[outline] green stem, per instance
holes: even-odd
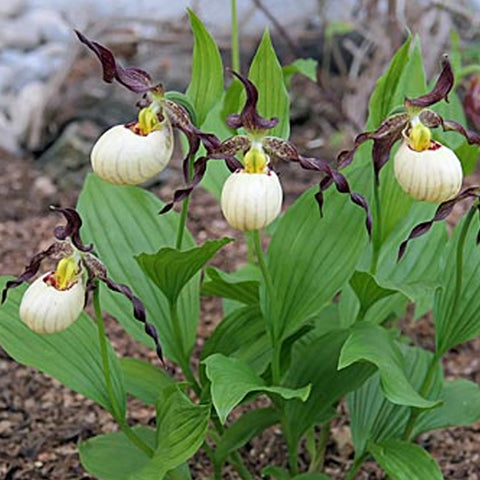
[[[105,381],[107,392],[112,410],[112,415],[119,425],[122,431],[128,439],[148,456],[153,457],[154,452],[129,426],[126,421],[124,415],[121,414],[116,397],[114,392],[108,355],[108,350],[106,338],[105,327],[101,309],[99,289],[97,284],[93,294],[93,300],[94,308],[97,324],[97,329]]]
[[[309,472],[320,472],[323,468],[325,457],[326,448],[329,440],[330,434],[331,421],[326,421],[322,426],[318,443],[315,457],[309,468]]]
[[[186,356],[183,349],[183,337],[180,326],[180,319],[178,314],[177,303],[175,302],[169,304],[170,310],[170,314],[172,326],[176,344],[179,350],[178,354],[179,358],[179,364],[186,379],[190,382],[195,393],[200,398],[202,389],[195,376],[191,368],[189,360]]]
[[[379,186],[378,181],[374,181],[374,199],[375,209],[374,230],[372,242],[372,249],[373,249],[371,266],[370,271],[371,275],[375,275],[377,271],[382,238],[381,219],[381,208]]]
[[[366,455],[362,455],[362,456],[355,459],[350,470],[348,472],[345,478],[345,480],[354,480],[355,477],[365,460],[366,459]]]
[[[237,6],[236,0],[231,0],[231,59],[232,69],[238,73],[240,69],[239,40],[238,29]]]
[[[288,448],[288,454],[290,470],[291,476],[294,477],[298,475],[298,457],[296,449],[292,449]]]
[[[254,243],[255,250],[259,266],[266,285],[268,300],[270,307],[270,315],[274,317],[273,311],[275,305],[276,297],[272,279],[266,263],[262,246],[259,230],[254,230],[251,232]],[[279,384],[281,376],[280,367],[281,344],[277,340],[277,335],[275,334],[274,319],[270,322],[272,325],[272,332],[270,336],[272,345],[272,384]]]
[[[183,200],[182,204],[180,216],[177,233],[176,244],[176,249],[181,250],[182,246],[184,234],[188,212],[190,200],[190,196],[188,196]]]

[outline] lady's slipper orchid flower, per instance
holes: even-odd
[[[141,301],[136,297],[128,286],[116,283],[108,276],[105,266],[92,252],[94,246],[83,244],[79,234],[82,223],[80,216],[73,208],[51,208],[63,215],[67,222],[65,226],[59,226],[54,229],[55,242],[45,250],[35,255],[19,277],[7,282],[2,292],[1,303],[5,302],[9,290],[18,286],[36,276],[43,261],[47,258],[58,259],[56,269],[39,277],[27,288],[20,305],[20,318],[29,328],[38,333],[52,333],[61,331],[69,327],[80,315],[86,302],[88,294],[91,290],[98,287],[98,281],[104,282],[110,290],[123,294],[132,304],[134,317],[143,324],[146,332],[155,342],[158,357],[162,360],[162,352],[157,333],[153,325],[147,321],[145,309]]]
[[[187,187],[176,191],[172,202],[166,205],[159,213],[164,213],[170,210],[174,204],[186,198],[200,182],[206,170],[206,163],[212,159],[224,160],[231,171],[235,173],[227,181],[224,187],[222,197],[222,210],[231,224],[242,229],[251,229],[250,225],[263,223],[268,224],[277,216],[278,203],[281,202],[278,180],[272,169],[268,167],[267,173],[254,172],[254,175],[263,175],[262,179],[255,183],[258,194],[265,198],[265,206],[256,213],[253,207],[243,209],[243,214],[258,216],[258,221],[249,223],[245,221],[240,222],[233,219],[233,193],[229,192],[232,188],[239,196],[235,203],[244,206],[248,203],[247,194],[239,189],[250,189],[254,183],[252,173],[248,173],[249,154],[265,158],[265,165],[273,158],[299,163],[304,168],[325,174],[316,197],[321,211],[323,204],[323,186],[324,182],[334,183],[339,192],[349,194],[352,201],[363,208],[367,213],[366,223],[368,231],[371,232],[371,218],[367,203],[361,195],[351,191],[348,183],[344,176],[330,166],[326,161],[316,158],[301,157],[294,145],[290,142],[280,138],[266,135],[279,121],[275,118],[267,119],[259,115],[257,110],[258,92],[254,84],[244,76],[232,71],[233,75],[241,81],[246,91],[246,102],[241,113],[230,115],[227,119],[228,126],[233,129],[245,128],[246,135],[235,135],[222,142],[209,137],[207,142],[202,138],[208,154],[195,161],[193,179]],[[236,158],[237,153],[243,154],[245,165]],[[249,190],[248,197],[253,199],[253,190]],[[260,223],[262,213],[268,219]],[[257,203],[255,208],[260,208],[260,203]]]
[[[63,258],[58,262],[57,269],[38,278],[29,286],[22,298],[19,314],[21,319],[29,328],[37,333],[52,333],[64,330],[77,320],[84,307],[86,290],[81,268],[74,256]]]
[[[261,146],[253,146],[246,154],[244,158],[245,167],[232,173],[223,186],[221,197],[221,205],[222,211],[228,222],[232,227],[243,231],[249,231],[263,228],[270,224],[280,214],[283,196],[282,189],[277,174],[268,167],[269,160]]]
[[[419,122],[412,128],[410,134],[406,135],[394,158],[394,168],[395,176],[403,190],[415,199],[435,203],[442,203],[455,197],[460,191],[463,179],[463,173],[460,161],[452,150],[431,139],[430,129]]]
[[[153,84],[149,74],[144,70],[133,67],[123,67],[116,61],[112,52],[104,46],[87,38],[77,30],[78,39],[94,52],[102,64],[104,82],[111,83],[115,80],[133,92],[144,94],[143,107],[139,113],[137,121],[124,125],[117,125],[106,131],[98,140],[91,153],[91,161],[94,172],[103,179],[114,184],[139,184],[153,177],[165,168],[171,158],[174,146],[172,127],[181,130],[186,136],[189,142],[189,150],[183,162],[185,181],[189,181],[189,164],[203,141],[208,144],[212,136],[199,131],[192,123],[188,114],[183,107],[165,97],[162,84]]]

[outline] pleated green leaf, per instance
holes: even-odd
[[[381,287],[370,273],[362,271],[356,271],[350,280],[350,284],[360,302],[361,307],[360,312],[363,317],[370,307],[383,298],[390,296],[398,292],[392,289],[388,289]]]
[[[224,238],[220,240],[214,240],[205,242],[202,246],[183,251],[168,247],[163,248],[154,254],[142,253],[135,258],[142,269],[169,300],[172,305],[176,303],[181,292],[184,287],[205,265],[217,252],[221,248],[234,240],[230,238]]]
[[[304,402],[294,400],[286,404],[284,408],[284,422],[287,422],[288,427],[286,431],[287,440],[292,447],[296,446],[301,437],[307,429],[328,419],[334,405],[337,401],[349,392],[358,388],[375,372],[375,367],[367,363],[359,363],[338,371],[337,366],[341,349],[349,335],[349,330],[337,330],[308,342],[299,341],[294,348],[291,364],[284,380],[284,384],[295,387],[311,383],[312,387],[309,398]]]
[[[259,280],[250,280],[238,281],[233,276],[214,268],[210,267],[205,270],[207,278],[203,283],[201,289],[201,294],[207,296],[217,296],[238,301],[247,305],[255,304],[259,302]]]
[[[224,423],[227,417],[234,407],[240,403],[246,395],[252,392],[264,392],[275,393],[286,399],[298,398],[304,401],[307,399],[310,391],[310,385],[304,386],[295,389],[278,386],[267,386],[262,378],[247,364],[238,359],[226,357],[220,354],[215,354],[202,361],[206,366],[207,372],[207,376],[211,382],[211,392],[213,404],[222,423]]]
[[[166,357],[178,362],[184,353],[191,352],[195,342],[196,330],[199,314],[199,277],[195,276],[180,294],[179,305],[180,328],[182,335],[183,345],[177,345],[170,319],[168,300],[143,272],[135,260],[135,256],[145,252],[150,253],[158,251],[159,247],[174,245],[179,216],[174,212],[159,217],[158,212],[162,207],[162,203],[153,195],[138,187],[122,186],[115,186],[101,180],[95,175],[91,174],[87,178],[78,203],[78,208],[84,222],[81,233],[85,242],[93,242],[99,257],[105,264],[112,279],[117,282],[127,284],[142,301],[146,308],[148,321],[155,325]],[[108,312],[118,319],[129,333],[142,342],[150,346],[154,343],[143,331],[143,326],[133,319],[131,304],[123,296],[104,289],[102,296],[103,303]],[[187,231],[183,240],[186,248],[193,247],[194,243]]]
[[[147,404],[155,405],[158,398],[163,389],[168,386],[173,385],[175,381],[157,366],[151,364],[139,359],[125,357],[120,359],[120,364],[124,379],[125,388],[128,393],[140,399]]]
[[[211,109],[220,99],[223,93],[223,64],[218,47],[210,34],[201,21],[191,9],[187,9],[191,26],[194,36],[194,43],[192,59],[192,73],[191,80],[186,93],[194,105],[197,117],[197,126],[202,125],[207,115]]]
[[[118,432],[109,434],[97,436],[79,444],[79,453],[81,462],[86,471],[101,480],[129,480],[134,473],[142,469],[149,461],[149,457],[142,451],[132,444],[128,438],[122,432]],[[145,443],[153,449],[155,448],[155,430],[145,427],[134,427],[133,430]],[[187,465],[183,465],[175,469],[174,475],[158,476],[158,480],[162,478],[180,480],[190,480],[191,476]]]
[[[368,449],[377,462],[392,480],[443,480],[443,476],[437,463],[425,450],[418,445],[397,440],[388,440],[378,444],[370,443]]]
[[[230,453],[234,452],[242,447],[253,438],[268,428],[275,424],[280,422],[279,413],[273,408],[263,408],[249,411],[244,414],[224,431],[226,432],[219,438],[216,446],[215,455],[215,462],[220,465],[224,463]]]
[[[276,333],[277,338],[287,338],[309,320],[320,312],[342,288],[348,282],[356,265],[368,242],[364,221],[365,217],[364,212],[350,201],[347,195],[340,194],[332,188],[325,193],[324,216],[320,216],[317,202],[314,198],[315,190],[311,189],[304,193],[285,213],[273,235],[268,252],[268,267],[271,273],[276,294],[274,320],[267,317],[271,327]]]
[[[379,443],[389,439],[400,439],[404,433],[411,409],[405,406],[396,405],[388,400],[383,393],[380,380],[380,375],[377,373],[370,378],[357,390],[347,396],[347,404],[350,415],[352,436],[356,453],[359,457],[364,453],[369,440]],[[406,375],[415,390],[419,390],[423,383],[433,356],[430,352],[416,347],[401,346]],[[441,399],[440,393],[442,386],[442,374],[440,366],[438,366],[431,386],[427,395],[429,399]],[[426,415],[432,414],[443,407],[438,407],[421,414]]]
[[[240,359],[251,367],[257,373],[261,375],[271,360],[271,343],[268,337],[259,307],[256,305],[241,308],[234,311],[222,320],[205,343],[201,355],[201,361],[216,353],[220,353],[226,356]]]
[[[446,381],[443,386],[443,389],[439,396],[439,400],[443,402],[441,406],[437,408],[423,412],[419,417],[414,428],[413,438],[425,432],[437,429],[458,426],[468,426],[480,421],[480,388],[478,384],[464,379],[457,379],[452,381]]]
[[[435,298],[434,311],[434,319],[436,327],[436,342],[439,353],[444,354],[448,349],[474,338],[480,334],[480,247],[476,242],[476,236],[479,229],[479,222],[476,215],[467,232],[463,254],[461,281],[458,285],[459,288],[457,292],[457,265],[458,261],[457,248],[460,235],[465,219],[457,225],[446,255],[443,277],[443,287]]]
[[[366,361],[375,365],[379,370],[383,392],[388,399],[393,403],[421,408],[430,408],[435,406],[437,402],[428,400],[419,395],[410,382],[406,375],[403,356],[399,348],[385,329],[377,325],[364,322],[355,324],[348,339],[343,346],[338,365],[340,369],[361,361]]]
[[[9,292],[7,300],[4,305],[0,306],[0,344],[10,356],[20,363],[37,368],[41,371],[57,379],[71,389],[90,398],[107,410],[113,413],[113,408],[110,402],[105,384],[102,362],[97,330],[95,324],[89,316],[84,313],[66,330],[58,333],[41,335],[32,331],[20,320],[18,315],[21,299],[26,287],[22,286]],[[126,396],[118,360],[113,350],[109,345],[108,349],[112,381],[117,404],[120,410],[119,415],[124,417],[126,408]],[[0,291],[5,284],[12,277],[0,277]]]
[[[167,471],[177,467],[193,456],[203,443],[207,431],[210,409],[210,405],[195,405],[178,387],[174,386],[163,391],[162,397],[157,403],[157,418],[156,449],[152,458],[148,460],[144,467],[130,476],[128,480],[160,480]]]
[[[267,133],[270,135],[288,139],[290,133],[289,112],[289,96],[283,78],[283,71],[275,52],[268,30],[265,30],[263,37],[254,57],[251,64],[248,77],[254,83],[258,90],[259,94],[259,98],[257,107],[260,114],[266,118],[277,117],[279,120],[278,124],[271,130]]]

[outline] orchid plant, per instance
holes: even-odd
[[[321,158],[301,153],[289,138],[288,76],[293,72],[315,79],[315,61],[303,60],[281,68],[267,30],[246,75],[239,72],[238,53],[233,49],[230,87],[225,90],[223,64],[215,41],[195,13],[189,11],[194,43],[191,81],[185,93],[169,92],[142,69],[122,66],[107,47],[76,31],[78,38],[101,60],[104,82],[117,82],[142,96],[137,119],[106,131],[92,148],[92,172],[86,179],[76,208],[54,208],[67,222],[54,230],[55,243],[32,258],[18,278],[2,277],[0,344],[15,359],[43,371],[106,408],[118,423],[119,431],[87,439],[78,446],[84,470],[104,480],[132,480],[191,479],[188,461],[201,449],[210,459],[214,479],[224,478],[224,466],[229,463],[243,479],[260,478],[329,480],[325,471],[331,427],[346,402],[354,452],[345,480],[355,479],[365,461],[372,457],[393,480],[443,479],[438,463],[414,440],[423,432],[456,425],[469,425],[480,420],[480,387],[467,379],[445,380],[440,362],[449,349],[480,335],[478,217],[480,186],[461,189],[464,175],[480,151],[480,136],[468,130],[454,87],[455,69],[460,69],[458,51],[443,60],[441,73],[428,94],[418,39],[407,38],[371,96],[367,131],[358,135],[351,150],[340,152],[336,167]],[[187,228],[190,193],[201,186],[216,195],[229,226],[245,233],[250,246],[249,263],[231,273],[206,264],[234,238],[211,239],[198,246]],[[250,440],[275,424],[281,427],[289,458],[254,472],[241,453]],[[178,129],[187,139],[182,169],[184,185],[165,203],[138,185],[168,168],[176,139],[172,129]],[[157,350],[157,363],[117,356],[105,333],[104,312],[117,319],[133,338]],[[276,166],[288,160],[318,176],[318,184],[282,211],[283,192]],[[412,344],[398,325],[412,303],[416,319],[433,310],[436,345],[434,353]],[[192,360],[200,314],[200,296],[215,296],[223,299],[223,318],[202,346],[198,369]],[[129,424],[127,404],[128,394],[155,408],[155,427]],[[449,236],[443,221],[456,203],[469,197],[475,203]],[[27,285],[38,273],[44,258],[56,259],[57,267]],[[304,439],[308,468],[300,472],[298,453]],[[83,310],[92,291],[95,321]],[[259,231],[270,225],[266,252]],[[183,371],[181,380],[171,374],[173,363]],[[437,132],[435,127],[457,132],[464,137]],[[234,23],[232,45],[238,45]],[[172,207],[181,202],[180,214]]]

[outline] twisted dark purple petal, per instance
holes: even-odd
[[[363,196],[351,190],[347,180],[341,173],[334,169],[325,161],[318,158],[310,158],[301,156],[295,146],[291,143],[276,137],[265,137],[262,143],[266,153],[286,161],[291,161],[299,163],[304,169],[318,171],[324,173],[325,177],[319,182],[319,192],[315,195],[321,214],[323,207],[323,191],[334,183],[337,189],[341,193],[348,193],[353,203],[364,209],[366,213],[366,229],[371,236],[372,224],[372,220],[370,210],[368,204]]]
[[[413,99],[405,98],[405,107],[409,107],[426,108],[442,100],[448,101],[448,95],[454,84],[454,76],[452,68],[447,56],[445,55],[442,61],[442,70],[438,79],[431,92]]]
[[[337,156],[337,164],[339,169],[347,167],[352,161],[357,149],[364,143],[369,140],[373,140],[374,143],[372,151],[372,156],[374,164],[375,176],[377,181],[381,169],[389,159],[391,149],[396,141],[400,139],[403,131],[409,123],[409,115],[406,113],[400,113],[389,117],[383,121],[379,128],[374,131],[360,133],[355,139],[353,148],[351,150],[343,151]]]
[[[188,197],[204,177],[206,170],[208,160],[224,160],[230,171],[234,171],[243,168],[242,163],[236,159],[235,154],[239,151],[245,152],[250,147],[250,141],[247,137],[241,136],[235,136],[229,138],[219,145],[213,142],[205,148],[211,153],[197,159],[194,164],[193,176],[186,187],[176,190],[172,201],[164,206],[158,213],[163,214],[171,210],[175,204]]]
[[[111,50],[97,42],[89,40],[87,37],[77,30],[75,32],[80,41],[93,51],[101,62],[103,73],[103,80],[108,83],[112,83],[114,79],[130,90],[136,93],[142,93],[153,90],[159,87],[158,85],[152,85],[151,77],[147,72],[141,69],[133,67],[123,67],[117,63]]]
[[[207,153],[212,151],[220,146],[221,142],[214,134],[204,133],[193,125],[189,115],[183,107],[167,99],[164,104],[167,116],[173,127],[177,128],[184,133],[187,138],[189,144],[189,148],[187,153],[183,160],[182,166],[185,183],[190,183],[190,165],[199,149],[201,142],[205,147]]]
[[[15,288],[19,286],[24,282],[28,281],[36,275],[40,267],[43,260],[56,254],[59,250],[59,244],[54,243],[45,250],[40,252],[33,256],[29,264],[25,268],[21,275],[18,276],[15,280],[11,280],[6,283],[4,288],[2,292],[1,303],[3,304],[7,297],[8,290]]]
[[[93,249],[93,245],[84,245],[80,237],[80,229],[82,225],[82,221],[80,216],[76,210],[72,208],[63,208],[51,206],[50,210],[62,213],[68,223],[64,226],[57,226],[54,230],[54,236],[59,240],[66,240],[69,236],[73,244],[77,249],[83,252],[89,252]]]
[[[105,275],[98,276],[98,278],[105,283],[110,290],[120,293],[126,297],[132,304],[134,318],[144,324],[144,330],[148,336],[152,338],[155,344],[157,356],[163,364],[163,357],[162,348],[159,341],[158,334],[154,326],[147,321],[145,307],[139,298],[135,296],[129,287],[123,284],[116,283]]]
[[[229,127],[233,129],[237,129],[243,127],[248,131],[268,130],[274,128],[278,123],[278,118],[267,119],[261,116],[257,111],[258,95],[258,91],[253,83],[244,76],[232,70],[228,70],[243,83],[246,93],[246,101],[243,109],[240,114],[232,114],[228,116],[226,122]]]
[[[466,198],[471,197],[480,198],[479,188],[477,185],[466,189],[461,192],[454,198],[439,205],[434,216],[431,220],[421,223],[414,227],[410,233],[407,239],[402,242],[399,248],[397,259],[399,262],[404,255],[407,247],[410,240],[417,238],[425,234],[430,230],[434,223],[444,220],[452,211],[455,205]]]

